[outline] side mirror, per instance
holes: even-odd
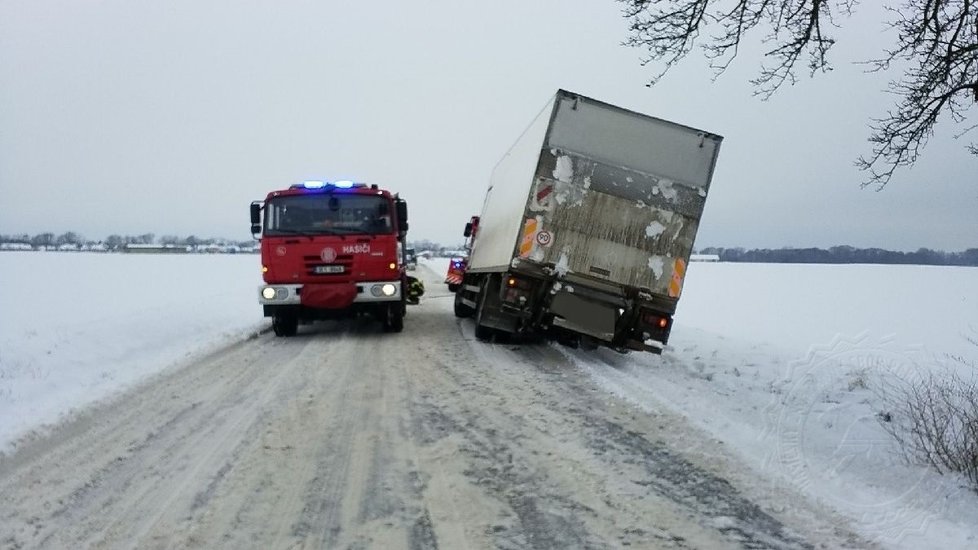
[[[463,236],[467,238],[471,236],[472,234],[473,225],[472,222],[468,222],[465,227],[464,231]]]
[[[252,202],[250,206],[251,230],[252,235],[256,235],[261,232],[261,215],[260,213],[262,204],[260,202]]]
[[[402,234],[407,232],[409,226],[408,223],[408,214],[406,201],[402,199],[397,199],[396,204],[396,208],[398,220],[398,225],[399,229]]]

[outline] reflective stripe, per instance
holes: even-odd
[[[528,257],[535,243],[535,236],[538,223],[535,218],[526,218],[522,239],[519,250],[519,256],[524,258]]]
[[[674,267],[671,280],[669,286],[669,297],[678,297],[681,291],[686,269],[686,262],[681,258],[677,258],[674,263]]]

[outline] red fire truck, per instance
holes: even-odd
[[[402,252],[408,226],[406,202],[397,195],[373,185],[343,181],[331,182],[307,181],[287,189],[270,192],[264,200],[251,203],[251,230],[253,235],[260,235],[263,284],[259,289],[259,301],[277,336],[295,336],[300,321],[341,318],[367,314],[374,315],[388,332],[401,332],[405,310],[405,272]]]
[[[479,216],[472,216],[470,220],[466,225],[464,235],[467,239],[465,246],[466,256],[453,256],[450,260],[446,276],[445,281],[450,291],[456,292],[463,282],[469,254],[473,245],[478,227]]]

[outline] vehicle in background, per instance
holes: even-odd
[[[464,274],[467,261],[465,257],[458,256],[450,258],[448,268],[445,279],[445,282],[451,292],[456,292],[464,279]]]
[[[300,322],[371,314],[380,320],[387,331],[398,332],[402,331],[405,308],[405,274],[402,252],[408,227],[406,202],[397,195],[373,185],[345,181],[336,182],[307,181],[285,189],[269,192],[264,201],[253,201],[250,211],[252,235],[260,235],[263,284],[259,289],[259,301],[277,336],[294,336]]]
[[[445,281],[450,291],[456,292],[463,281],[468,257],[477,232],[479,219],[479,216],[472,216],[465,229],[464,234],[466,238],[465,249],[464,254],[451,256]]]
[[[416,252],[414,248],[404,248],[404,263],[407,270],[415,270],[417,267],[417,256]]]
[[[497,332],[516,334],[546,334],[568,345],[591,347],[603,345],[622,351],[631,349],[660,353],[667,343],[684,277],[707,196],[722,138],[718,135],[647,116],[560,89],[493,170],[479,222],[478,238],[474,240],[456,295],[455,312],[459,317],[475,316],[477,338],[489,339]]]

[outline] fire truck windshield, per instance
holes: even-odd
[[[390,234],[393,230],[389,201],[385,197],[373,195],[337,194],[317,194],[296,195],[277,197],[267,201],[265,208],[265,236],[291,235],[305,235]]]

